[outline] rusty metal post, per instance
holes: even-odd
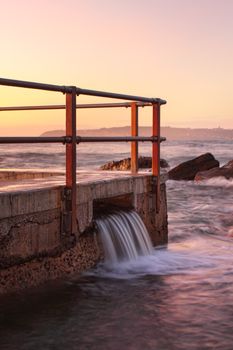
[[[137,102],[132,102],[131,105],[131,136],[138,136],[138,107],[136,103]],[[137,141],[133,141],[132,143],[131,141],[131,170],[132,174],[136,174],[138,171],[138,143]]]
[[[160,209],[160,105],[161,104],[157,103],[152,105],[153,112],[152,121],[152,136],[157,136],[157,142],[153,142],[152,145],[152,175],[156,177],[156,212],[158,213]]]
[[[74,86],[71,93],[66,93],[66,136],[71,138],[71,143],[66,143],[66,177],[65,200],[65,209],[67,217],[65,226],[67,226],[65,230],[67,233],[74,234],[77,232],[76,211],[76,90]]]

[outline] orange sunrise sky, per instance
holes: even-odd
[[[0,0],[1,4],[0,18],[1,54],[1,77],[63,85],[74,85],[83,88],[116,92],[152,97],[160,97],[167,100],[167,105],[162,107],[162,126],[186,127],[233,128],[233,6],[233,0],[97,0],[10,0],[6,1]],[[1,112],[1,135],[39,135],[46,130],[57,129],[64,129],[65,111],[33,111],[28,112]],[[6,87],[0,86],[0,106],[31,105],[65,103],[64,94]],[[77,116],[78,129],[130,125],[129,110],[114,109],[116,110],[78,111]],[[151,125],[151,116],[149,110],[143,109],[140,113],[140,125]],[[79,96],[76,103],[104,101],[100,99]]]

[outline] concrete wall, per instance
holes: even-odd
[[[125,207],[132,207],[139,213],[145,224],[155,245],[167,243],[167,211],[165,182],[161,180],[161,204],[160,211],[156,215],[156,204],[155,185],[150,175],[138,175],[105,180],[77,184],[77,218],[79,230],[75,238],[63,232],[62,212],[63,208],[63,193],[64,189],[62,186],[21,192],[4,193],[0,194],[0,294],[38,284],[47,280],[54,279],[69,273],[82,271],[95,265],[102,256],[102,247],[97,234],[92,232],[93,214],[100,204],[110,203]]]

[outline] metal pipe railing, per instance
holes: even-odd
[[[65,202],[65,211],[63,214],[65,224],[64,231],[75,235],[77,231],[76,210],[76,144],[84,142],[131,142],[131,169],[132,173],[137,173],[138,169],[138,142],[152,142],[152,175],[157,178],[156,187],[156,211],[159,212],[160,202],[160,142],[167,140],[163,137],[160,137],[160,106],[167,102],[159,98],[150,98],[139,96],[84,89],[74,86],[64,86],[0,78],[0,85],[57,92],[61,92],[66,95],[66,105],[60,105],[24,106],[0,107],[0,111],[17,111],[66,109],[66,136],[54,137],[0,137],[0,144],[19,143],[62,143],[66,145],[66,173]],[[76,109],[89,108],[117,108],[122,107],[131,108],[131,136],[103,136],[97,137],[76,135]],[[147,106],[152,106],[152,137],[142,136],[138,136],[138,107],[144,107]],[[114,103],[86,104],[76,104],[76,95],[84,95],[109,98],[115,99],[128,100],[127,102]]]
[[[116,93],[100,91],[84,89],[77,88],[77,94],[99,97],[111,98],[116,99],[128,100],[133,101],[145,102],[155,104],[153,103],[158,103],[162,105],[162,104],[166,104],[166,101],[159,98],[150,98],[138,96],[129,95]]]
[[[159,212],[160,208],[160,143],[161,139],[160,132],[160,106],[156,104],[152,106],[152,135],[157,137],[157,142],[152,144],[152,174],[157,177],[156,192],[156,211]]]
[[[132,102],[131,105],[131,136],[134,137],[138,137],[138,107],[136,103],[137,102]],[[139,142],[135,141],[131,143],[131,170],[132,174],[136,174],[138,171],[138,143]]]
[[[71,137],[71,143],[66,143],[66,188],[64,194],[66,199],[65,202],[65,216],[67,219],[65,220],[66,224],[66,230],[71,233],[75,235],[77,231],[76,208],[76,146],[76,92],[74,87],[70,93],[66,93],[66,137]]]
[[[62,86],[57,85],[49,84],[34,82],[25,81],[9,79],[4,78],[0,78],[0,85],[14,87],[24,88],[35,89],[39,90],[52,91],[66,93],[71,93],[72,89],[72,87]]]
[[[94,136],[76,136],[76,142],[77,144],[81,143],[85,143],[114,142],[152,142],[158,143],[158,137],[154,136],[149,137],[143,136],[134,136],[136,137],[128,136],[122,136],[106,137],[102,136],[98,137]],[[68,136],[62,136],[58,137],[0,137],[0,144],[25,144],[34,143],[32,144],[41,143],[56,143],[69,144],[72,142],[72,138]],[[166,141],[166,137],[161,137],[159,142]]]
[[[7,111],[21,111],[42,110],[62,110],[66,109],[66,105],[42,105],[38,106],[18,106],[4,107],[0,107],[0,111],[6,112]],[[109,103],[89,104],[76,104],[76,109],[87,109],[106,108],[119,108],[123,107],[127,108],[131,107],[131,102],[124,102],[120,103]],[[138,102],[135,104],[139,107],[142,107],[151,106],[151,103],[144,103]]]
[[[74,88],[77,95],[84,95],[109,98],[126,100],[144,102],[155,104],[156,103],[162,104],[166,104],[166,101],[159,98],[150,98],[138,96],[123,94],[108,92],[94,90],[84,89],[74,86],[63,86],[41,83],[16,80],[8,79],[4,78],[0,78],[0,85],[26,88],[51,91],[55,91],[65,93],[72,93]]]
[[[105,137],[103,136],[98,137],[94,136],[77,136],[76,138],[78,143],[85,142],[83,143],[90,142],[135,142],[157,142],[158,140],[158,138],[156,137],[138,136],[132,137],[134,136],[112,136],[114,137],[108,136]],[[163,137],[161,139],[160,137],[160,142],[164,141],[167,139]]]
[[[0,137],[0,144],[25,144],[34,143],[32,144],[39,143],[60,143],[64,144],[72,142],[71,141],[71,137],[61,136],[59,137]]]

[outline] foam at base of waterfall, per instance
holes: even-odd
[[[150,255],[153,249],[149,235],[145,226],[139,215],[133,211],[118,211],[100,218],[96,220],[96,222],[101,238],[103,245],[105,257],[105,261],[109,263],[114,263],[122,261],[127,261],[134,260],[141,256]]]
[[[214,251],[209,249],[210,245],[218,247],[219,243],[218,238],[211,236],[206,237],[199,236],[197,239],[197,246],[193,245],[193,241],[187,241],[184,243],[170,243],[169,247],[165,246],[155,247],[149,255],[141,256],[134,260],[126,261],[121,261],[114,264],[104,262],[99,264],[96,268],[85,272],[85,275],[90,276],[97,276],[102,278],[119,279],[123,280],[134,279],[149,276],[186,275],[187,273],[190,275],[197,275],[205,270],[217,271],[222,264],[227,264],[233,253],[233,244],[227,247],[224,256],[220,254],[216,254],[216,247]],[[232,273],[230,265],[229,267],[229,273]],[[228,238],[228,244],[230,241]]]

